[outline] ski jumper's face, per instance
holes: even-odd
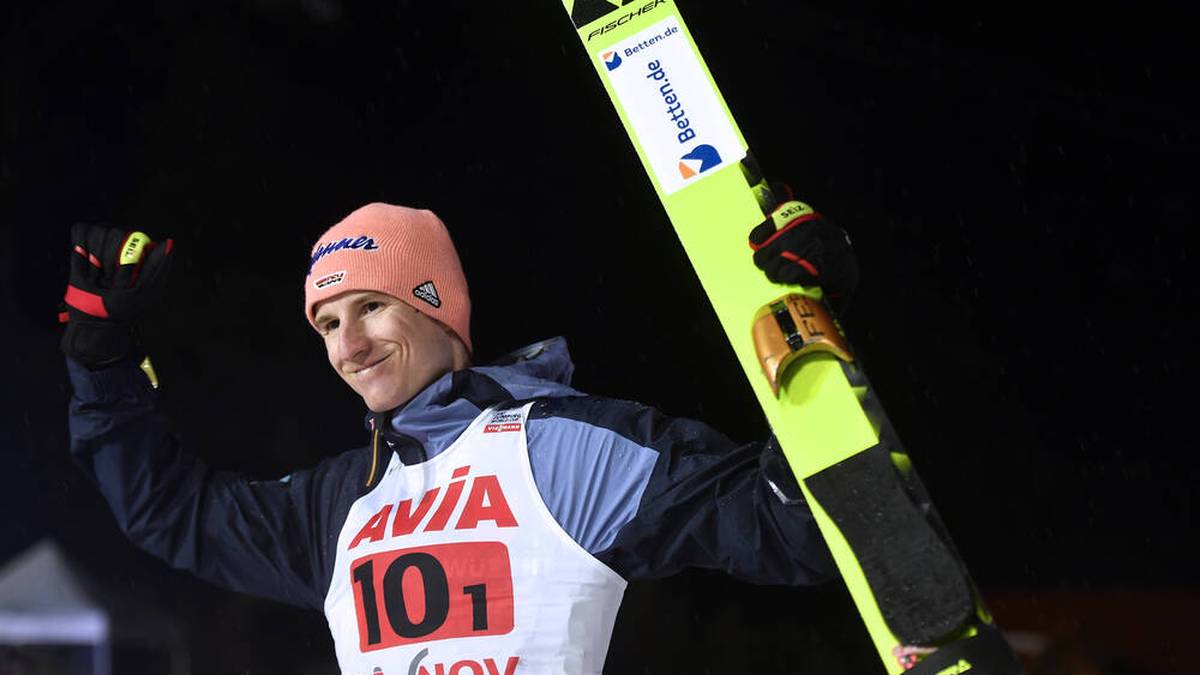
[[[467,367],[468,359],[465,347],[448,329],[393,296],[376,292],[352,291],[324,301],[316,307],[315,322],[318,332],[322,335],[330,364],[342,379],[362,398],[369,409],[376,412],[391,410],[405,403],[444,373]]]

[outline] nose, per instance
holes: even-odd
[[[343,360],[355,363],[363,363],[368,357],[371,347],[370,337],[361,321],[350,320],[344,323],[338,332],[338,347]]]

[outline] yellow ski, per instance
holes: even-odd
[[[887,672],[927,675],[950,672],[1010,675],[1022,672],[988,615],[840,329],[821,301],[820,290],[772,285],[754,265],[746,243],[748,233],[776,205],[673,0],[564,0],[563,4],[696,271],[757,398],[800,484]]]

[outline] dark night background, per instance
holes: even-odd
[[[117,532],[99,495],[67,458],[66,382],[54,316],[66,279],[69,224],[104,220],[176,238],[179,250],[168,304],[142,331],[164,383],[163,401],[187,447],[215,465],[270,479],[366,441],[361,404],[330,370],[301,310],[301,284],[309,248],[322,230],[362,203],[378,200],[433,208],[452,230],[474,292],[473,336],[483,362],[543,336],[566,335],[576,360],[579,389],[648,402],[671,414],[698,417],[742,441],[765,436],[760,414],[603,90],[558,2],[521,3],[300,0],[125,2],[12,2],[0,9],[4,88],[0,150],[0,300],[5,321],[0,436],[0,564],[49,535],[98,583],[151,602],[187,625],[196,673],[330,673],[334,659],[323,617],[213,589],[140,553]],[[846,326],[958,545],[1004,627],[1109,650],[1143,673],[1187,673],[1181,638],[1199,600],[1192,522],[1197,463],[1192,428],[1196,296],[1189,231],[1198,222],[1195,24],[1181,3],[1100,4],[1070,15],[1012,9],[742,0],[682,3],[685,17],[760,163],[852,232],[865,273]],[[866,673],[877,669],[841,584],[814,589],[759,588],[700,572],[631,587],[615,630],[607,672]]]

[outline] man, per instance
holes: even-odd
[[[325,612],[344,673],[599,673],[626,581],[664,576],[688,566],[714,568],[755,583],[806,584],[829,576],[833,565],[782,455],[771,443],[739,446],[697,421],[669,418],[644,405],[581,394],[568,384],[573,368],[562,338],[534,344],[493,365],[472,367],[468,287],[449,234],[433,212],[370,203],[325,232],[314,247],[305,283],[306,316],[323,339],[330,365],[367,404],[371,443],[273,483],[213,470],[180,449],[137,362],[141,356],[128,328],[162,290],[172,254],[172,241],[151,248],[139,264],[120,262],[138,243],[123,231],[76,225],[63,345],[74,390],[70,416],[73,455],[96,480],[122,529],[139,545],[172,565],[229,588]],[[757,261],[773,279],[813,283],[830,278],[849,282],[832,291],[848,294],[857,271],[844,232],[813,214],[777,226],[769,219],[750,236]]]

